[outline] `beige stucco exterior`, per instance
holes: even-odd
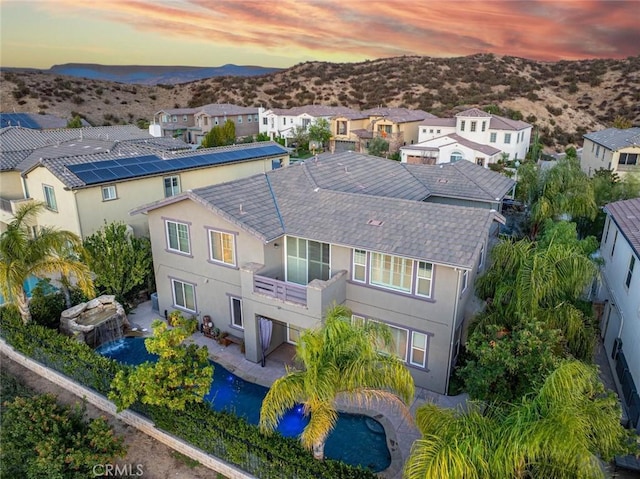
[[[332,118],[330,125],[332,134],[331,143],[333,149],[336,149],[336,142],[354,142],[354,151],[364,153],[367,151],[368,143],[372,138],[381,137],[389,143],[389,152],[396,152],[401,146],[413,144],[418,141],[419,126],[423,120],[408,122],[397,123],[388,118],[384,118],[379,116],[373,116],[366,118],[359,118],[351,119],[343,116]],[[369,134],[370,138],[362,138],[353,133],[355,130],[366,130]]]
[[[637,154],[640,155],[640,146],[630,146],[613,151],[595,142],[588,138],[585,138],[582,152],[581,163],[582,170],[590,176],[592,176],[599,169],[603,168],[615,171],[618,175],[623,176],[630,173],[640,175],[640,160],[635,166],[627,165],[619,165],[620,154],[625,153]]]
[[[477,246],[475,270],[468,272],[467,288],[461,293],[463,270],[443,265],[434,265],[432,299],[426,299],[356,282],[351,280],[352,248],[334,244],[330,245],[330,277],[327,281],[314,280],[305,287],[285,282],[286,258],[286,237],[281,237],[267,243],[191,199],[186,198],[151,210],[147,215],[151,236],[160,314],[181,308],[175,304],[172,288],[172,279],[194,284],[196,311],[186,311],[196,315],[200,321],[206,315],[211,317],[215,326],[245,340],[246,359],[257,363],[261,358],[258,324],[259,316],[272,319],[274,327],[269,352],[287,339],[287,326],[297,329],[313,328],[320,324],[327,309],[334,303],[347,305],[356,314],[407,330],[409,345],[412,332],[424,333],[429,337],[426,367],[418,367],[407,364],[418,385],[440,393],[446,392],[450,370],[462,334],[466,303],[472,292],[481,250],[486,251],[486,244]],[[233,234],[235,241],[236,266],[230,267],[210,260],[208,230],[212,229]],[[190,240],[190,254],[178,254],[167,249],[166,220],[188,224]],[[272,296],[259,290],[256,281],[278,281],[282,288],[304,289],[306,294],[304,304]],[[241,299],[244,330],[233,326],[230,297]]]
[[[94,233],[107,223],[118,221],[132,226],[135,234],[139,236],[147,236],[149,231],[146,219],[140,216],[130,216],[129,211],[143,204],[164,198],[164,178],[170,176],[179,176],[181,191],[224,182],[267,171],[272,170],[272,160],[281,160],[282,166],[288,166],[289,162],[288,154],[279,157],[224,164],[222,165],[158,175],[70,190],[47,168],[40,166],[35,168],[26,175],[26,181],[31,198],[44,202],[43,184],[54,187],[58,212],[47,210],[38,218],[39,224],[53,226],[73,232],[84,238]],[[117,199],[103,201],[102,191],[103,186],[116,186]]]

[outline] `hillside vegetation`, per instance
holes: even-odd
[[[549,147],[563,147],[569,143],[580,144],[583,133],[609,126],[617,116],[640,126],[640,55],[621,60],[603,59],[577,61],[541,62],[514,57],[480,54],[472,56],[452,58],[400,57],[353,63],[306,62],[276,73],[253,77],[217,77],[179,85],[132,85],[35,72],[1,72],[0,99],[3,111],[40,112],[70,117],[76,112],[95,125],[149,121],[162,108],[193,107],[211,103],[232,103],[244,106],[262,106],[270,108],[286,108],[308,104],[340,105],[360,109],[383,106],[421,109],[440,116],[449,116],[465,108],[493,106],[495,112],[539,126],[543,141]]]

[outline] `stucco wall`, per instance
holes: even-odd
[[[0,197],[11,200],[20,199],[25,197],[23,190],[21,177],[19,172],[15,171],[4,171],[0,173]]]

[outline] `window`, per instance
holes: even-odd
[[[597,145],[596,148],[595,156],[598,157],[599,155],[600,149],[600,145]]]
[[[491,133],[490,134],[490,143],[496,143],[497,139],[497,133],[493,132]]]
[[[254,122],[258,122],[259,119],[258,114],[255,114],[254,117]]]
[[[471,121],[470,126],[470,131],[472,132],[476,132],[477,122],[475,121]]]
[[[611,222],[610,218],[607,218],[607,222],[605,232],[603,243],[604,244],[606,244],[608,237]]]
[[[171,279],[173,295],[173,303],[174,307],[181,308],[190,312],[196,312],[195,295],[195,287],[193,284],[184,282],[176,279]]]
[[[251,115],[247,115],[247,122],[250,122],[248,123],[252,122],[252,119]]]
[[[214,123],[215,125],[219,125],[219,121],[218,117],[214,117]]]
[[[632,279],[635,263],[635,256],[632,254],[630,259],[629,266],[625,283],[625,287],[629,288]]]
[[[620,164],[618,165],[637,165],[638,163],[638,154],[634,153],[620,153],[619,159],[618,163]]]
[[[354,281],[365,282],[366,280],[366,251],[362,250],[355,249],[353,253],[353,272],[352,277]]]
[[[478,269],[480,269],[483,267],[484,261],[484,244],[481,248],[479,258],[479,265]]]
[[[375,285],[407,292],[411,292],[412,260],[396,256],[372,252],[371,259],[370,282]]]
[[[510,144],[511,140],[511,134],[509,133],[505,133],[504,138],[504,143],[506,144]]]
[[[337,121],[337,134],[340,135],[346,135],[347,133],[347,121]]]
[[[613,256],[615,251],[616,243],[618,235],[618,230],[616,229],[615,233],[612,247],[611,252],[611,256]]]
[[[164,191],[165,197],[169,197],[177,195],[181,192],[180,184],[180,180],[179,176],[171,176],[163,178],[164,186]]]
[[[268,126],[268,118],[264,117],[263,120],[263,124],[264,126]]]
[[[440,128],[439,130],[438,128],[436,131],[437,134],[440,134],[441,132]]]
[[[431,128],[429,131],[430,134],[433,134],[434,132],[433,128],[432,130]],[[425,132],[426,134],[426,129]]]
[[[455,151],[451,153],[450,158],[450,162],[453,163],[464,159],[464,157],[462,153],[457,151]]]
[[[108,186],[103,186],[102,189],[102,197],[103,201],[108,201],[117,199],[116,190],[116,189],[115,185],[112,185]]]
[[[166,221],[167,242],[169,251],[172,251],[186,254],[190,254],[189,228],[187,224],[170,221]]]
[[[231,317],[231,325],[239,328],[244,329],[243,323],[242,312],[242,301],[240,298],[230,297]]]
[[[293,282],[299,284],[306,285],[314,279],[328,280],[330,276],[329,248],[329,244],[312,241],[294,237],[287,237],[286,243],[287,249],[287,281]]]
[[[460,131],[465,131],[465,120],[462,120],[460,123]]]
[[[386,353],[395,355],[406,362],[407,358],[408,335],[409,331],[407,329],[401,328],[387,324],[388,328],[390,329],[392,340],[392,344],[387,346],[383,342],[378,343],[378,350]]]
[[[48,185],[43,185],[43,188],[46,206],[49,209],[53,211],[58,211],[54,188]]]
[[[465,291],[467,289],[468,283],[468,270],[464,270],[462,276],[462,280],[461,293]]]
[[[486,131],[486,121],[482,121],[481,127],[481,131],[484,132]]]
[[[237,119],[237,123],[240,124],[242,124],[243,120],[241,115],[238,115]]]
[[[363,316],[352,314],[351,319],[351,324],[356,327],[361,327],[365,325],[366,320]]]
[[[177,122],[178,120],[177,121],[177,116],[175,115],[173,116],[172,117],[172,122]]]
[[[210,259],[213,261],[235,266],[235,239],[233,234],[211,230],[209,231],[210,243]]]
[[[304,129],[308,129],[309,125],[310,127],[311,120],[307,118],[303,118],[302,121],[302,126]]]
[[[431,297],[432,291],[432,287],[433,265],[430,263],[420,261],[418,262],[417,281],[416,294],[420,296]]]
[[[183,115],[183,120],[185,123],[188,119],[187,115]]]
[[[412,365],[421,367],[425,368],[427,361],[427,348],[428,336],[423,333],[414,331],[412,334],[411,350],[410,363]]]
[[[290,343],[294,344],[298,344],[302,331],[299,327],[291,325],[292,324],[287,324],[287,341]]]

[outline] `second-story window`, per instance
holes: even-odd
[[[468,283],[468,271],[466,270],[464,270],[462,274],[462,278],[461,293],[462,293],[467,289]]]
[[[465,131],[465,122],[466,124],[465,120],[462,120],[460,123],[460,131]]]
[[[209,231],[210,247],[210,260],[232,266],[235,266],[236,262],[235,257],[235,239],[233,234],[212,230]]]
[[[315,279],[328,280],[330,276],[330,249],[329,244],[312,241],[294,237],[287,237],[286,243],[287,249],[287,281],[305,285]]]
[[[417,281],[416,294],[420,296],[431,297],[432,291],[433,266],[431,263],[420,261],[418,262]]]
[[[184,254],[191,254],[190,247],[189,228],[188,224],[166,220],[166,229],[168,250]]]
[[[56,198],[54,188],[48,185],[43,185],[43,189],[46,206],[49,209],[56,212],[58,211]]]
[[[353,280],[360,282],[366,282],[366,251],[357,249],[354,250],[353,263]]]
[[[268,126],[268,118],[264,117],[263,120],[263,124],[264,126]]]
[[[103,201],[108,201],[117,199],[116,186],[114,185],[110,185],[108,186],[103,186],[102,189],[102,197]]]
[[[632,280],[634,269],[635,264],[636,260],[634,255],[632,253],[630,260],[627,275],[625,282],[625,285],[628,289],[630,285]]]
[[[496,143],[497,139],[497,133],[493,132],[491,133],[490,134],[490,143]]]
[[[613,257],[615,250],[618,235],[618,231],[616,228],[615,232],[612,246],[611,253],[611,257]]]
[[[504,138],[504,143],[506,144],[510,144],[511,142],[511,134],[509,133],[505,133]]]
[[[481,131],[484,132],[486,131],[486,121],[482,121],[481,127]]]
[[[237,119],[237,123],[240,124],[242,124],[243,120],[241,115],[238,115]]]
[[[176,175],[167,177],[163,178],[164,184],[164,191],[165,197],[169,197],[177,195],[181,192],[180,185],[180,180],[179,176]]]
[[[411,292],[412,260],[396,256],[373,252],[371,254],[370,277],[371,284],[407,292]]]
[[[471,121],[470,126],[470,131],[472,132],[476,132],[477,122],[475,121]]]

